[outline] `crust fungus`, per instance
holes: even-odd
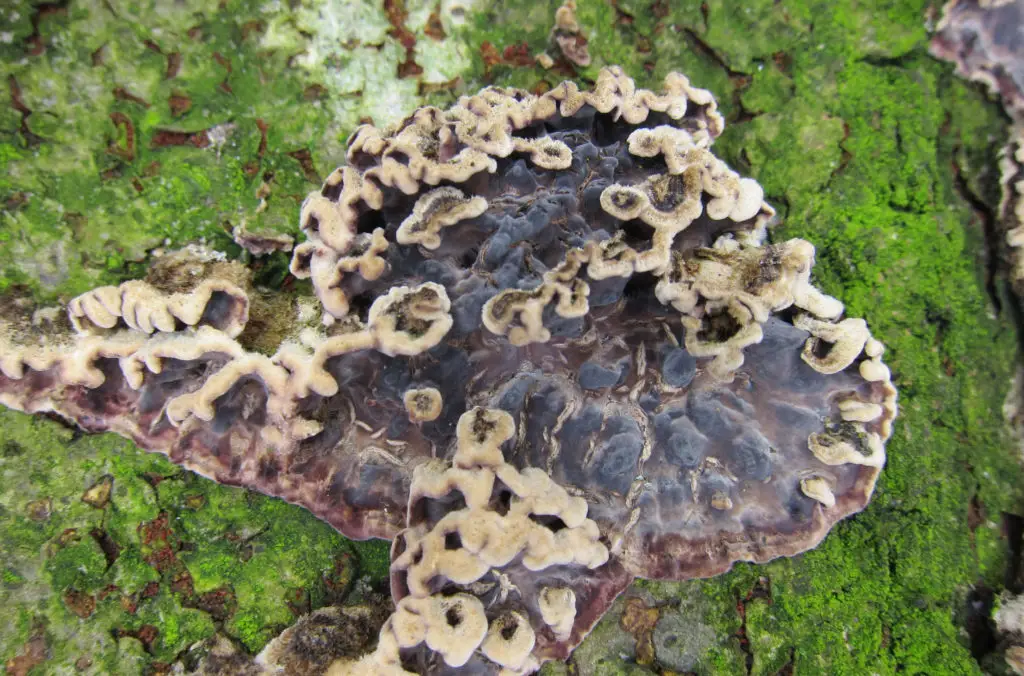
[[[453,321],[449,313],[450,303],[444,287],[432,282],[427,282],[416,287],[401,286],[392,288],[374,302],[369,311],[367,328],[375,337],[379,350],[389,355],[416,355],[437,345],[451,327]]]
[[[202,260],[188,276],[155,272],[145,284],[97,291],[73,302],[68,316],[6,298],[0,320],[0,402],[30,412],[54,411],[90,431],[112,430],[218,481],[239,484],[304,505],[351,538],[393,538],[391,588],[397,604],[373,654],[337,662],[330,673],[530,673],[546,660],[566,658],[633,578],[684,579],[719,574],[738,561],[764,561],[810,549],[840,520],[866,506],[882,466],[897,407],[881,343],[838,302],[812,286],[814,247],[800,240],[765,243],[772,212],[755,182],[740,177],[709,151],[724,124],[712,96],[670,73],[660,94],[637,87],[619,68],[605,68],[589,92],[568,81],[542,94],[493,87],[462,98],[448,110],[423,107],[390,129],[361,126],[349,141],[348,162],[303,204],[300,225],[307,239],[293,251],[292,271],[312,280],[324,322],[299,303],[291,316],[259,310],[260,294],[230,262]],[[123,299],[137,287],[150,294],[145,319]],[[254,348],[269,329],[280,338],[276,351]]]
[[[536,660],[532,659],[532,651],[536,642],[536,636],[527,618],[517,612],[512,611],[498,617],[490,623],[487,634],[480,646],[481,653],[490,661],[512,671],[522,673],[529,662],[532,667],[537,667]]]
[[[987,86],[990,91],[998,94],[1011,121],[1008,144],[1001,152],[1000,160],[1002,196],[995,224],[1008,248],[1006,255],[1010,264],[1009,276],[1018,299],[1024,296],[1024,149],[1024,59],[1022,55],[1019,27],[1024,19],[1024,4],[1011,0],[950,0],[943,6],[943,14],[930,45],[931,55],[955,63],[957,74]]]
[[[824,507],[829,508],[834,507],[835,503],[835,497],[826,479],[819,477],[802,478],[800,482],[801,491],[806,495],[820,502]]]
[[[576,597],[571,588],[544,587],[540,592],[538,599],[538,604],[541,616],[545,624],[551,627],[556,637],[560,640],[565,640],[571,632],[576,613]]]
[[[999,225],[1006,231],[1004,237],[1009,250],[1010,266],[1010,277],[1018,297],[1024,297],[1024,244],[1024,113],[1020,113],[1018,121],[1011,127],[1011,138],[1000,159],[1002,195],[999,211]]]
[[[936,33],[930,45],[930,51],[934,56],[956,63],[957,74],[987,85],[992,91],[1000,94],[1008,110],[1017,118],[1024,113],[1024,63],[1021,59],[1019,27],[1024,19],[1024,7],[1013,0],[948,0],[943,7],[943,15],[936,27]]]
[[[363,664],[401,664],[417,673],[430,672],[431,652],[438,654],[449,667],[467,666],[469,672],[499,668],[510,674],[530,673],[540,665],[539,658],[556,655],[559,641],[565,641],[575,616],[575,595],[538,586],[542,580],[570,580],[608,565],[609,552],[596,523],[588,518],[586,500],[570,495],[541,468],[518,469],[504,459],[501,447],[516,436],[512,418],[506,411],[476,407],[460,415],[452,460],[421,465],[413,475],[406,529],[398,534],[392,548],[392,593],[399,603],[389,629],[396,640],[382,641],[374,655],[363,658]],[[457,628],[431,641],[429,614],[420,608],[434,609],[458,601],[458,610],[448,615],[448,625]],[[593,600],[592,590],[581,589],[585,601]]]

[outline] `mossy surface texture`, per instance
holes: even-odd
[[[1001,589],[1011,558],[1000,515],[1021,510],[1021,471],[1001,412],[1016,360],[1017,335],[1002,286],[986,266],[987,211],[998,201],[995,161],[1006,127],[997,104],[926,55],[928,3],[837,1],[667,2],[579,0],[578,15],[593,61],[574,75],[584,83],[606,64],[621,64],[645,86],[675,69],[718,96],[728,121],[716,151],[741,173],[757,178],[784,219],[772,238],[805,237],[818,247],[817,282],[883,339],[900,394],[901,413],[874,500],[865,512],[842,523],[812,553],[759,566],[741,565],[716,580],[635,584],[567,664],[548,665],[548,674],[972,674],[992,666],[968,630],[972,593]],[[491,5],[381,0],[71,2],[5,4],[0,13],[0,293],[31,293],[42,303],[65,300],[91,287],[143,275],[152,249],[200,241],[248,261],[230,237],[231,229],[296,234],[300,200],[343,158],[344,139],[360,120],[388,123],[426,102],[443,103],[488,83],[545,88],[564,77],[519,57],[543,50],[557,3],[516,1]],[[219,630],[254,652],[304,611],[342,600],[354,579],[384,580],[387,543],[350,543],[298,507],[200,479],[113,436],[85,436],[46,419],[4,411],[0,423],[0,659],[11,673],[155,673],[186,657],[189,646]],[[261,284],[284,281],[285,254],[252,260]]]

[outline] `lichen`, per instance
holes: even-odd
[[[214,8],[198,2],[171,17],[161,2],[123,3],[110,7],[78,5],[39,10],[24,2],[3,9],[4,40],[0,42],[3,115],[0,136],[0,191],[8,205],[3,214],[0,290],[14,283],[29,285],[45,298],[77,293],[104,283],[113,285],[132,275],[149,251],[167,243],[181,245],[204,238],[236,254],[230,231],[239,226],[253,233],[295,234],[294,201],[307,192],[322,170],[340,155],[340,141],[364,117],[386,124],[423,101],[430,90],[457,78],[469,58],[464,42],[427,36],[427,6],[409,15],[407,29],[429,66],[416,76],[397,77],[405,51],[380,2],[346,3],[343,10],[328,0],[311,0],[292,10],[280,3],[238,2]],[[452,32],[451,17],[441,16],[440,22]],[[348,19],[335,20],[340,10]]]

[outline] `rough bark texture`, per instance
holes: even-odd
[[[22,2],[0,11],[0,293],[64,301],[92,287],[142,276],[152,249],[200,240],[249,262],[231,232],[296,235],[299,203],[341,159],[344,138],[366,116],[383,125],[425,102],[443,103],[490,82],[540,90],[568,76],[587,82],[606,64],[621,64],[646,87],[676,69],[716,95],[727,117],[717,151],[742,174],[757,178],[784,220],[773,239],[806,238],[818,247],[815,282],[868,322],[885,344],[903,407],[874,500],[865,512],[841,524],[812,553],[763,565],[743,564],[710,581],[635,584],[565,665],[549,665],[546,674],[972,673],[1004,669],[988,632],[986,600],[1018,579],[1022,471],[1002,415],[1019,343],[1012,303],[992,261],[995,210],[999,202],[997,152],[1005,141],[1005,117],[984,92],[927,55],[928,25],[939,9],[926,3],[799,2],[693,3],[580,0],[575,14],[591,60],[587,67],[571,66],[550,36],[558,3],[351,2]],[[85,436],[60,424],[2,410],[0,419],[0,600],[13,622],[0,623],[0,656],[10,673],[154,673],[199,661],[190,646],[219,632],[252,653],[311,608],[368,597],[368,585],[386,584],[387,543],[350,543],[298,507],[196,478],[114,436]],[[287,276],[287,253],[251,259],[259,283],[304,296],[312,290]],[[555,64],[548,71],[534,64],[533,55],[547,48]]]

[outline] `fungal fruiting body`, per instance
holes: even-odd
[[[724,124],[712,96],[677,73],[667,76],[661,94],[638,88],[620,69],[608,67],[589,91],[568,81],[541,95],[495,87],[462,98],[448,110],[421,108],[393,128],[359,127],[350,139],[348,159],[303,205],[300,226],[307,240],[295,247],[291,272],[310,279],[323,314],[318,319],[302,299],[272,350],[267,348],[266,292],[252,287],[242,267],[193,250],[155,262],[149,281],[98,290],[72,302],[69,315],[35,310],[9,299],[0,336],[0,402],[25,411],[55,411],[90,431],[113,430],[215,480],[239,484],[304,505],[351,538],[393,538],[391,584],[396,607],[373,654],[334,665],[334,673],[529,673],[546,660],[566,657],[634,577],[677,579],[716,575],[738,561],[763,561],[813,548],[836,521],[865,507],[882,466],[897,405],[882,347],[861,319],[844,317],[842,304],[811,285],[814,247],[801,239],[765,244],[771,210],[756,182],[739,176],[709,151]],[[139,316],[138,293],[158,312]],[[199,266],[178,283],[180,266]]]
[[[930,45],[931,55],[955,63],[957,74],[985,85],[993,94],[998,94],[1012,123],[1009,127],[1009,141],[1001,152],[1000,161],[1002,196],[994,224],[1005,244],[1002,254],[1008,262],[1009,277],[1018,299],[1024,296],[1024,166],[1024,52],[1022,48],[1020,27],[1024,21],[1024,3],[1014,0],[949,0],[945,5]]]
[[[1024,62],[1022,58],[1020,27],[1024,19],[1024,5],[1017,0],[948,0],[944,5],[930,45],[932,55],[954,63],[958,74],[971,80],[985,84],[992,92],[1000,94],[1008,113],[1018,119],[1024,112]]]
[[[1008,139],[999,156],[1001,199],[992,224],[1002,243],[994,248],[987,263],[991,268],[1006,272],[1018,306],[1024,298],[1024,52],[1021,41],[1021,26],[1024,21],[1024,4],[1018,0],[949,0],[943,7],[943,13],[930,44],[931,55],[955,64],[957,74],[987,86],[990,92],[998,95],[1009,118]],[[1001,646],[1005,646],[1004,660],[1012,673],[1024,674],[1024,597],[1005,592],[993,609],[992,618]],[[1019,446],[1022,437],[1021,372],[1019,368],[1002,412],[1015,432]]]

